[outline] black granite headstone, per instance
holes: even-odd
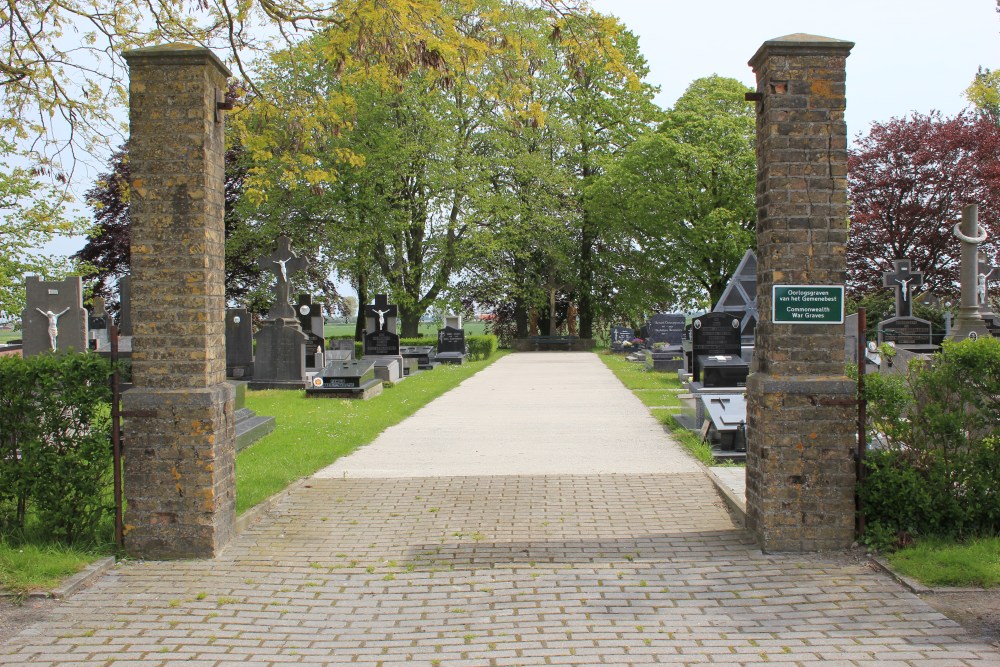
[[[366,332],[364,338],[364,354],[367,356],[386,356],[384,355],[396,356],[400,354],[399,336],[391,331],[382,331]]]
[[[914,317],[904,317],[900,316],[880,322],[878,334],[880,342],[893,342],[898,346],[906,348],[912,346],[926,346],[932,344],[932,325],[929,321]]]
[[[648,347],[659,343],[664,343],[670,346],[681,346],[686,318],[683,314],[675,313],[668,314],[657,314],[652,316],[647,323],[648,336],[646,340]]]
[[[225,327],[226,343],[226,355],[227,377],[240,378],[249,376],[253,358],[253,338],[251,318],[246,308],[233,308],[226,311],[226,323]]]
[[[446,327],[438,331],[438,341],[437,350],[441,353],[465,353],[466,349],[465,333],[463,329],[457,329],[450,327]]]
[[[702,355],[697,358],[697,365],[700,369],[702,386],[706,388],[735,387],[745,387],[747,377],[749,373],[749,365],[738,355]]]
[[[719,355],[733,355],[740,358],[741,350],[741,321],[731,314],[723,312],[711,312],[694,319],[692,326],[692,355],[694,363],[693,374],[693,379],[696,383],[701,381],[701,370],[699,357]]]

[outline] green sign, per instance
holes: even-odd
[[[779,324],[842,324],[844,320],[844,285],[774,285],[772,292],[772,322]]]

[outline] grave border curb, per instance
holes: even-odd
[[[890,576],[897,582],[913,593],[919,595],[975,593],[987,592],[991,589],[979,587],[964,587],[928,586],[921,583],[915,579],[902,574],[895,570],[884,557],[873,554],[869,556],[869,560],[874,566]]]

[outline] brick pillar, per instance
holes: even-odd
[[[224,124],[217,104],[226,90],[228,70],[208,49],[183,45],[167,45],[129,51],[124,55],[130,67],[131,279],[133,338],[132,364],[134,388],[124,394],[125,436],[126,550],[134,557],[157,559],[214,556],[233,534],[235,511],[233,389],[225,380],[224,209]]]
[[[813,551],[848,547],[853,541],[855,476],[852,451],[856,445],[856,408],[846,404],[855,398],[856,385],[845,376],[844,325],[772,323],[772,285],[841,285],[845,283],[848,210],[846,184],[845,63],[854,43],[799,34],[765,42],[749,63],[757,75],[757,112],[758,215],[757,234],[759,324],[757,328],[754,366],[747,382],[747,524],[764,551]]]

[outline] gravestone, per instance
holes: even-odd
[[[304,389],[306,379],[306,346],[309,339],[303,331],[297,318],[295,310],[289,302],[290,280],[298,273],[305,270],[308,265],[307,260],[298,256],[292,251],[289,237],[282,236],[278,239],[276,248],[272,253],[258,257],[258,263],[261,268],[274,274],[276,280],[274,301],[268,313],[268,318],[255,336],[256,344],[253,378],[250,383],[250,389]]]
[[[986,258],[980,258],[979,265],[978,283],[977,287],[980,312],[991,334],[995,337],[1000,336],[1000,319],[992,310],[990,295],[990,283],[1000,277],[1000,267],[991,265]]]
[[[131,280],[130,275],[126,275],[119,279],[118,285],[119,293],[119,308],[118,312],[119,330],[119,335],[123,337],[131,337],[133,334],[133,330],[131,312]]]
[[[894,270],[883,274],[883,283],[884,287],[895,289],[896,318],[912,316],[912,301],[917,288],[923,285],[923,278],[921,272],[912,271],[910,259],[895,259],[894,264]]]
[[[693,382],[702,382],[702,371],[706,363],[713,365],[723,364],[729,366],[733,365],[728,360],[717,361],[710,358],[716,357],[740,359],[742,339],[741,334],[741,321],[731,314],[723,312],[710,312],[693,320],[692,327]],[[745,362],[740,361],[741,366],[746,368]]]
[[[238,379],[250,377],[253,373],[253,342],[252,321],[247,308],[231,308],[226,310],[226,355],[227,377]]]
[[[712,311],[729,313],[741,320],[740,327],[743,347],[752,347],[756,328],[759,318],[757,307],[756,285],[757,281],[757,258],[753,250],[747,250],[740,262],[734,274]]]
[[[356,346],[354,339],[331,339],[327,344],[327,349],[325,355],[327,365],[334,361],[350,361],[355,359]]]
[[[110,349],[110,326],[113,322],[110,312],[107,309],[103,297],[95,297],[88,318],[88,339],[93,350],[100,351]]]
[[[743,394],[704,394],[699,397],[703,405],[703,410],[710,424],[706,439],[712,449],[712,454],[716,461],[723,460],[737,461],[746,459],[746,400]]]
[[[381,393],[383,386],[382,380],[375,375],[376,363],[374,359],[361,359],[363,360],[335,361],[327,364],[323,370],[313,378],[311,384],[306,390],[307,396],[323,397],[348,398],[366,400]]]
[[[312,296],[308,294],[299,294],[296,309],[296,315],[302,329],[308,339],[305,356],[306,370],[321,370],[324,366],[325,354],[325,323],[323,313],[323,303],[312,303]]]
[[[37,276],[27,276],[25,280],[26,296],[26,307],[22,314],[22,355],[26,357],[46,352],[85,352],[88,348],[88,314],[82,304],[82,284],[80,276],[72,276],[59,281],[43,281]]]
[[[611,328],[610,337],[610,345],[612,350],[617,351],[623,351],[623,343],[631,341],[635,336],[634,330],[627,327],[615,326]]]
[[[421,346],[400,346],[400,354],[404,360],[404,369],[407,361],[413,361],[414,365],[413,370],[429,370],[438,365],[436,361],[435,347],[429,345]],[[412,374],[403,370],[406,375]]]
[[[658,343],[662,343],[672,347],[680,347],[682,340],[686,319],[685,315],[678,313],[661,314],[650,316],[646,326],[647,332],[646,343],[647,347],[651,347]]]
[[[398,313],[397,305],[389,304],[386,294],[378,294],[373,304],[366,305],[364,310],[366,321],[364,339],[364,359],[373,359],[375,363],[375,374],[384,381],[393,383],[403,379],[403,361],[400,351],[399,337],[396,332]]]
[[[895,289],[895,316],[879,323],[877,331],[878,343],[891,342],[900,348],[918,352],[930,352],[938,348],[933,343],[932,332],[933,326],[929,321],[912,316],[912,304],[917,288],[923,284],[922,273],[911,269],[910,259],[895,259],[894,270],[883,273],[883,286]]]
[[[460,325],[460,319],[449,323],[446,317],[446,326],[438,331],[438,340],[435,360],[441,363],[463,364],[467,357],[467,350],[464,330]],[[458,327],[450,326],[459,323]]]
[[[276,423],[274,416],[260,416],[245,405],[247,382],[230,382],[235,391],[234,412],[235,446],[237,451],[241,451],[262,438],[274,430]]]

